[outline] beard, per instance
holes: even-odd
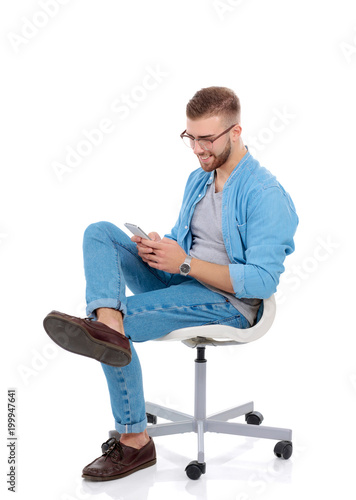
[[[229,158],[231,153],[231,141],[229,138],[229,140],[221,154],[217,156],[212,153],[210,158],[209,163],[205,163],[199,160],[200,164],[204,171],[209,172],[215,171],[216,170],[225,164]],[[201,154],[203,155],[198,155],[198,159],[201,156],[205,156],[205,154]]]

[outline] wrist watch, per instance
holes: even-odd
[[[189,273],[191,269],[190,263],[192,259],[192,257],[191,256],[187,256],[185,259],[185,261],[179,266],[180,274],[184,276],[187,276]]]

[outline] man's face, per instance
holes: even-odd
[[[203,149],[196,140],[193,151],[196,155],[204,171],[209,172],[214,171],[224,165],[229,159],[231,152],[231,146],[230,132],[213,142],[212,147],[208,150]],[[215,116],[215,117],[193,120],[187,118],[187,126],[186,133],[196,139],[213,139],[224,131],[226,128],[222,122],[221,117]]]

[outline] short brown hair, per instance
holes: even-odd
[[[189,101],[186,107],[186,114],[188,118],[193,119],[204,118],[219,115],[223,117],[227,125],[240,122],[240,118],[241,108],[239,99],[233,91],[225,87],[212,86],[197,91],[193,97]]]

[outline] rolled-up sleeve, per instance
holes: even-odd
[[[291,254],[295,247],[293,239],[298,223],[298,218],[293,203],[288,194],[278,187],[270,187],[261,191],[252,202],[249,209],[246,222],[243,228],[243,234],[238,237],[244,240],[245,248],[245,263],[238,262],[229,264],[230,278],[237,298],[268,298],[276,291],[280,276],[284,270],[284,261],[287,255]]]

